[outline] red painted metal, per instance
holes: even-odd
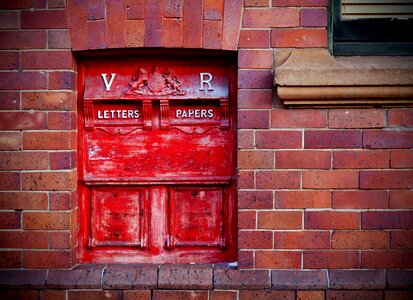
[[[79,241],[79,262],[132,263],[206,263],[236,261],[236,70],[233,60],[228,57],[205,58],[197,56],[166,58],[146,57],[107,58],[91,59],[80,62],[79,71],[79,220],[80,224]]]

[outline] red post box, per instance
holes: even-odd
[[[106,58],[82,60],[79,67],[79,220],[80,224],[79,243],[79,262],[210,263],[236,261],[236,67],[231,57],[210,57],[190,56],[170,57],[149,55],[144,57]]]

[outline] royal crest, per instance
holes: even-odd
[[[181,83],[178,79],[173,69],[167,68],[162,75],[157,67],[153,67],[152,74],[148,74],[148,71],[144,68],[141,67],[132,77],[129,83],[129,88],[123,93],[126,95],[141,95],[154,96],[177,95],[182,96],[187,94],[186,90],[181,90]]]

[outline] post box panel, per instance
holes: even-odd
[[[224,207],[223,204],[223,188],[219,187],[172,187],[170,193],[169,229],[168,246],[169,249],[176,247],[225,247],[225,242],[223,228]]]

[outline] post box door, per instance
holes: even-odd
[[[79,72],[79,218],[80,222],[79,245],[79,262],[115,262],[194,263],[227,262],[236,260],[236,172],[236,69],[233,57],[167,56],[146,55],[122,58],[104,57],[97,59],[81,61]]]

